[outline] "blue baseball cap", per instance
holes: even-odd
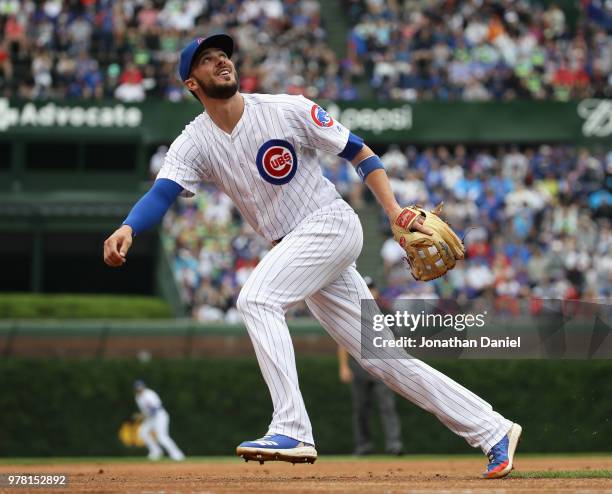
[[[217,34],[205,38],[201,37],[196,38],[189,43],[180,53],[179,74],[182,81],[188,80],[193,61],[198,52],[207,48],[214,47],[221,49],[230,59],[234,50],[234,43],[232,38],[226,34]]]

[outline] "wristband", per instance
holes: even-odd
[[[368,175],[372,172],[377,169],[384,169],[382,162],[377,155],[373,155],[363,160],[356,166],[356,170],[360,178],[364,181]]]

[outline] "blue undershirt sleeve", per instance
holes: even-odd
[[[362,138],[351,132],[350,131],[348,140],[346,145],[342,152],[339,153],[338,156],[347,160],[351,162],[363,147],[364,141]]]
[[[170,179],[160,178],[154,184],[151,188],[133,207],[122,225],[129,225],[133,231],[133,235],[137,235],[158,224],[183,189],[180,185]]]

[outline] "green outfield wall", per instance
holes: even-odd
[[[143,377],[160,394],[169,413],[171,434],[188,455],[230,455],[241,440],[261,436],[266,430],[272,411],[270,398],[254,358],[155,360],[143,364],[133,360],[27,360],[7,358],[0,360],[0,457],[24,456],[145,455],[144,450],[127,448],[119,442],[117,432],[121,424],[136,408],[132,394],[132,380]],[[523,425],[524,433],[521,452],[610,452],[612,398],[608,391],[612,376],[612,363],[608,361],[552,361],[460,362],[444,361],[432,365],[471,389],[493,404],[498,411]],[[350,390],[338,381],[337,362],[334,357],[297,356],[301,387],[313,424],[318,448],[321,454],[350,453],[352,446]],[[446,429],[433,417],[402,399],[398,399],[407,453],[468,453],[473,450]]]
[[[477,103],[459,102],[378,102],[372,101],[338,102],[320,101],[333,116],[368,140],[380,143],[405,142],[429,143],[446,142],[538,142],[549,141],[588,142],[602,140],[610,142],[612,135],[612,100],[587,99],[569,102],[538,101],[488,102]],[[201,112],[201,106],[195,101],[172,103],[164,101],[151,101],[140,104],[125,104],[114,101],[98,102],[28,102],[0,98],[0,138],[80,139],[86,139],[94,142],[112,139],[119,143],[137,140],[148,143],[172,141],[188,122]]]

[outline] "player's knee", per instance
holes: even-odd
[[[266,294],[265,291],[260,289],[253,290],[246,287],[241,290],[236,303],[237,310],[243,315],[252,314],[256,311],[262,308],[274,304]]]
[[[243,288],[240,292],[236,302],[236,309],[242,314],[249,312],[249,309],[252,303],[252,297],[248,291]]]

